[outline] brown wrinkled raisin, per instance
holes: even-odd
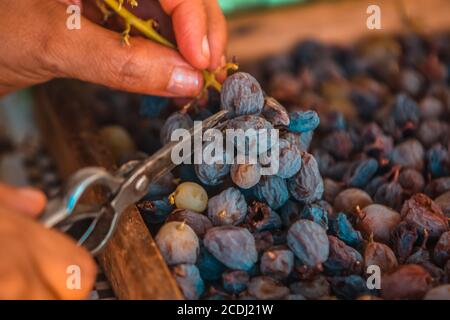
[[[351,247],[347,245],[341,240],[334,236],[328,236],[329,244],[330,247],[328,259],[324,263],[325,272],[331,276],[342,275],[357,274],[361,274],[363,265],[363,259],[361,255],[358,251]]]
[[[296,294],[300,294],[308,299],[318,299],[330,295],[330,285],[325,276],[319,275],[310,280],[297,282],[290,284],[291,293],[292,292]]]
[[[444,213],[447,218],[450,218],[450,191],[447,192],[441,195],[435,199],[435,203],[440,206],[440,207]]]
[[[399,213],[385,206],[377,204],[371,204],[358,212],[359,222],[358,220],[357,226],[358,230],[360,230],[366,238],[370,237],[373,233],[374,240],[380,242],[385,243],[389,243],[391,234],[394,229],[399,223],[401,219]]]
[[[344,184],[340,183],[328,178],[324,178],[324,190],[323,199],[330,203],[333,203],[338,194],[343,190]]]
[[[385,273],[390,273],[398,267],[398,263],[395,255],[393,251],[386,245],[382,243],[371,241],[366,247],[364,253],[364,260],[366,269],[371,265],[375,265],[379,267],[383,275]]]
[[[446,262],[450,259],[450,231],[449,231],[442,234],[434,249],[434,261],[440,266],[444,266]]]
[[[271,232],[267,231],[263,231],[254,234],[255,242],[256,249],[258,253],[262,253],[270,248],[274,245],[274,240]]]
[[[246,224],[249,229],[255,231],[264,231],[277,229],[281,227],[282,223],[280,216],[274,211],[266,204],[258,201],[254,201],[248,208],[248,214],[245,221]]]
[[[206,233],[208,229],[212,228],[212,224],[210,220],[204,215],[185,209],[176,209],[166,218],[166,223],[172,221],[184,222],[193,229],[193,230],[199,237],[203,237]]]
[[[391,235],[391,239],[392,247],[397,257],[399,262],[402,263],[409,257],[413,250],[415,242],[417,241],[418,237],[417,229],[413,226],[405,222],[401,222],[395,229]]]
[[[339,193],[336,197],[334,201],[334,207],[337,212],[353,213],[357,213],[357,207],[363,208],[373,203],[373,202],[369,194],[364,191],[360,189],[353,188],[349,188]]]
[[[425,185],[425,181],[422,174],[418,171],[414,169],[406,168],[406,169],[401,171],[398,178],[398,181],[404,190],[404,192],[410,195],[423,191]]]
[[[258,299],[264,300],[275,299],[281,299],[289,294],[289,289],[274,279],[270,277],[266,276],[261,276],[252,278],[248,286],[248,293]]]
[[[395,271],[382,277],[381,286],[381,296],[385,299],[421,299],[431,287],[432,279],[428,272],[421,266],[412,264],[408,265],[402,265]]]
[[[437,240],[442,233],[448,231],[449,228],[447,219],[444,215],[441,208],[432,200],[424,194],[420,193],[415,195],[405,202],[401,211],[402,220],[414,226],[419,229],[419,231],[427,230],[429,234],[430,240]]]
[[[442,285],[434,288],[427,292],[427,293],[424,298],[424,300],[450,300],[450,284],[446,284],[448,285]]]
[[[448,260],[444,268],[444,270],[448,279],[450,279],[450,260]]]

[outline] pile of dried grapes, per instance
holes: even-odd
[[[187,113],[178,111],[168,116],[174,102],[152,97],[139,98],[100,92],[96,113],[102,136],[120,162],[143,157],[168,142],[173,129],[191,127],[194,120],[202,120],[222,108],[233,113],[225,127],[237,129],[279,129],[280,168],[276,175],[261,177],[259,168],[263,163],[251,164],[181,165],[150,188],[148,194],[138,207],[186,298],[193,299],[450,299],[450,94],[450,35],[426,36],[407,34],[396,37],[387,36],[365,39],[351,48],[327,46],[312,40],[301,42],[291,53],[267,58],[252,72],[260,82],[245,72],[236,73],[227,79],[220,96],[211,96],[205,107],[195,107]],[[379,286],[373,280],[380,270]],[[130,109],[141,109],[133,114]]]

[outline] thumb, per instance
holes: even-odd
[[[41,192],[37,190],[29,188],[15,188],[10,186],[4,185],[0,183],[0,207],[13,211],[34,217],[40,214],[44,208],[46,203],[46,199],[45,195]]]
[[[139,37],[130,38],[130,46],[124,45],[119,34],[101,27],[86,19],[82,18],[81,23],[81,29],[70,30],[63,26],[61,32],[53,35],[54,41],[50,41],[53,57],[58,57],[57,68],[62,77],[76,78],[85,81],[91,82],[126,91],[165,96],[195,96],[200,93],[203,83],[201,71],[195,69],[184,60],[179,53],[174,50],[155,43],[150,40]]]

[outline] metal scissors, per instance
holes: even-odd
[[[63,232],[68,232],[76,223],[85,223],[84,231],[78,238],[78,244],[84,246],[94,255],[98,254],[106,245],[113,235],[123,212],[131,205],[136,203],[147,194],[149,186],[170,171],[176,166],[171,159],[172,150],[184,141],[169,143],[150,157],[142,161],[132,161],[125,164],[116,171],[112,173],[101,167],[89,167],[80,170],[69,178],[63,195],[49,202],[40,222],[49,228],[56,228]],[[191,138],[195,135],[202,134],[208,129],[213,128],[219,129],[223,124],[228,112],[223,110],[202,121],[202,126],[195,126],[189,131]],[[84,194],[93,187],[100,187],[106,190],[106,197],[96,204],[84,205],[81,201]],[[190,157],[192,153],[186,156]]]

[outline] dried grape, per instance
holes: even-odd
[[[289,193],[286,182],[285,180],[277,176],[262,176],[260,181],[253,189],[254,194],[257,199],[268,204],[271,208],[275,210],[279,208],[284,205],[289,198]]]
[[[307,220],[297,220],[289,229],[287,237],[287,243],[289,247],[300,261],[307,266],[314,268],[326,261],[329,254],[329,242],[325,231],[321,226],[314,222]]]
[[[221,94],[221,105],[223,109],[233,112],[236,116],[252,114],[259,114],[262,110],[264,106],[264,99],[263,92],[257,80],[248,73],[238,72],[228,77],[223,84]]]
[[[302,165],[300,171],[293,177],[288,180],[288,184],[289,190],[292,196],[298,201],[308,203],[316,201],[321,199],[324,190],[323,181],[318,168],[317,162],[311,154],[304,152],[302,155]]]
[[[161,253],[165,260],[169,265],[184,264],[195,264],[199,251],[199,241],[197,236],[193,230],[188,225],[183,222],[170,222],[163,225],[156,236],[155,239]]]
[[[210,228],[204,237],[204,245],[215,258],[231,269],[244,270],[250,270],[257,260],[257,253],[255,245],[255,240],[252,234],[247,229],[230,226],[224,226]]]
[[[212,222],[215,226],[228,225],[237,225],[244,221],[245,217],[247,214],[247,204],[243,195],[238,189],[234,188],[228,188],[217,195],[211,198],[208,203],[208,215]]]

